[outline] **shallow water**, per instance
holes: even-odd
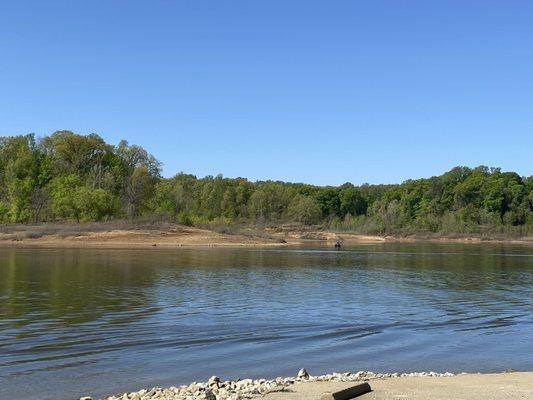
[[[533,370],[533,247],[491,245],[375,244],[355,246],[338,251],[323,248],[305,249],[173,249],[113,250],[0,248],[0,399],[71,399],[87,393],[96,396],[147,387],[187,383],[217,374],[226,379],[240,377],[270,377],[295,374],[303,365],[313,374],[347,370],[403,371],[427,370],[444,371],[470,371]]]

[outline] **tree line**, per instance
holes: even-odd
[[[523,177],[514,172],[502,172],[499,168],[477,167],[456,167],[444,174],[426,179],[409,180],[401,184],[387,185],[355,185],[348,183],[338,186],[323,186],[275,181],[252,182],[244,178],[226,178],[221,175],[201,178],[182,172],[168,179],[161,176],[161,163],[142,147],[122,141],[117,145],[108,144],[97,134],[81,135],[68,131],[58,131],[39,140],[32,134],[0,138],[0,223],[31,223],[62,221],[106,221],[117,219],[155,218],[190,225],[269,224],[294,223],[380,234],[394,234],[432,232],[455,233],[499,233],[523,236],[533,232],[533,176]]]

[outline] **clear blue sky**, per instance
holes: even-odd
[[[323,184],[400,182],[406,179],[436,175],[456,165],[494,165],[526,175],[533,174],[533,1],[286,1],[211,1],[19,0],[0,3],[0,136],[34,132],[40,137],[62,128],[81,133],[96,132],[114,144],[122,138],[145,147],[163,162],[166,177],[182,170],[200,176],[221,173],[228,177],[244,176],[254,180],[267,178]]]

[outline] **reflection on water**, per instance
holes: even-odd
[[[366,369],[386,371],[410,370],[493,371],[508,369],[532,369],[531,344],[533,340],[533,250],[527,247],[484,245],[445,245],[383,244],[363,245],[340,251],[326,249],[256,250],[235,249],[117,250],[58,249],[0,249],[0,398],[39,399],[70,399],[85,393],[100,395],[148,386],[178,384],[219,374],[224,377],[292,375],[303,365],[313,373]]]

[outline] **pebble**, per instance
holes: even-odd
[[[178,387],[144,389],[134,392],[105,397],[103,400],[243,400],[259,398],[268,393],[282,391],[296,382],[320,382],[324,381],[339,382],[353,382],[402,377],[406,376],[415,377],[448,377],[456,375],[448,372],[443,373],[429,372],[394,373],[376,373],[368,371],[346,372],[314,376],[309,374],[303,367],[295,377],[279,377],[270,380],[262,379],[247,379],[228,381],[223,381],[217,376],[213,376],[206,382],[196,382]],[[92,400],[91,397],[83,396],[79,400]]]

